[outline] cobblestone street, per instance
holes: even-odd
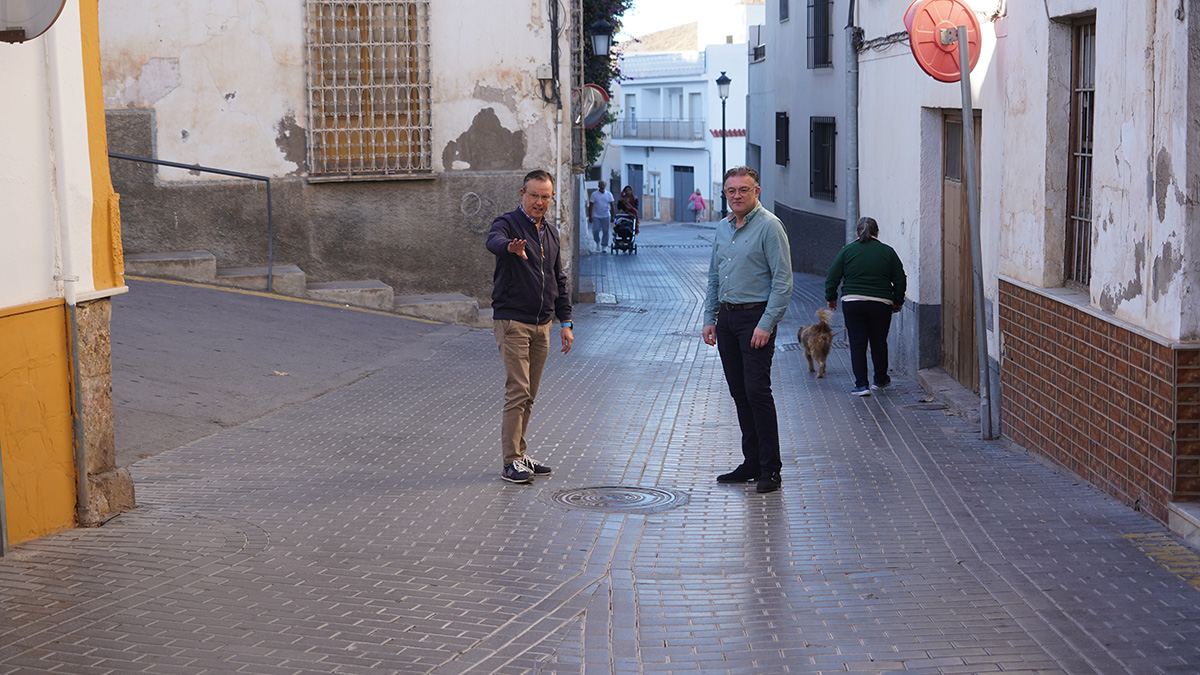
[[[982,442],[975,427],[901,375],[884,395],[852,398],[848,351],[839,335],[824,380],[809,374],[795,332],[823,303],[823,279],[801,274],[777,345],[774,386],[783,443],[784,487],[762,496],[750,485],[718,485],[713,478],[741,462],[738,427],[716,353],[699,339],[711,229],[647,223],[634,254],[587,256],[581,272],[595,281],[601,302],[576,306],[576,344],[567,356],[552,350],[531,424],[530,453],[555,470],[528,487],[498,478],[503,371],[490,330],[455,331],[381,314],[290,302],[314,326],[352,320],[395,332],[395,348],[436,335],[437,342],[408,360],[365,370],[333,388],[132,463],[139,507],[96,529],[68,531],[16,546],[0,563],[0,673],[154,674],[569,673],[1200,673],[1200,564],[1158,524],[1002,442]],[[240,302],[267,309],[290,301],[175,286],[162,292],[174,302]],[[311,352],[336,355],[347,348],[324,333]],[[303,364],[264,365],[303,377]]]

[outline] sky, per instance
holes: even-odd
[[[705,10],[714,6],[729,3],[718,0],[635,0],[633,7],[624,14],[622,33],[617,36],[618,41],[685,24],[697,20]]]

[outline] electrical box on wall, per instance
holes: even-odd
[[[536,75],[539,80],[549,80],[553,79],[553,71],[551,65],[539,65],[536,70]]]

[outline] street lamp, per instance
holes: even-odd
[[[609,57],[613,30],[613,26],[607,21],[603,19],[599,19],[590,26],[589,32],[594,55],[598,57]]]
[[[721,112],[722,126],[722,183],[721,194],[722,208],[721,212],[724,219],[727,215],[727,202],[723,186],[724,175],[727,170],[726,163],[726,101],[729,95],[731,79],[727,76],[725,71],[722,71],[716,82],[718,89],[718,94],[721,100],[722,114]]]

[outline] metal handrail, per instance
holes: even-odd
[[[701,119],[656,119],[626,118],[622,117],[614,121],[611,126],[611,136],[616,139],[702,141],[704,137],[705,120]]]
[[[273,292],[273,227],[270,177],[265,176],[187,164],[110,152],[108,156],[113,158],[178,168],[204,172],[266,182],[267,211],[268,223],[268,266],[267,292]]]

